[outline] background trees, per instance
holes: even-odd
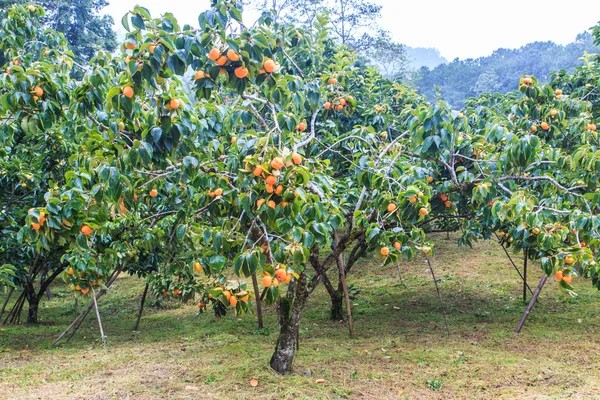
[[[107,15],[99,15],[100,11],[109,4],[107,0],[84,0],[80,1],[70,0],[44,0],[35,2],[44,8],[45,14],[41,19],[43,26],[65,34],[71,50],[75,55],[76,60],[86,63],[94,56],[98,49],[113,51],[117,48],[117,39],[113,27],[113,18]],[[21,0],[0,0],[0,7],[5,9],[14,4],[28,5],[31,1]],[[0,53],[0,63],[4,63]]]
[[[441,64],[433,68],[422,67],[416,72],[414,82],[420,93],[424,95],[432,102],[435,98],[435,87],[439,87],[443,99],[456,108],[461,108],[467,98],[476,96],[484,92],[495,92],[506,93],[517,89],[515,82],[524,74],[534,75],[542,82],[548,83],[551,79],[551,72],[563,70],[570,72],[574,71],[575,67],[584,64],[580,59],[584,52],[595,53],[599,51],[598,46],[593,44],[593,37],[588,31],[578,35],[574,42],[564,46],[549,42],[537,42],[528,44],[518,49],[497,49],[492,55],[475,59],[460,60],[456,59],[449,63]]]

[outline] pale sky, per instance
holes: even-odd
[[[490,55],[496,48],[517,48],[531,42],[550,40],[560,44],[566,44],[575,40],[576,35],[596,24],[600,19],[600,0],[407,0],[372,0],[383,6],[381,26],[391,32],[394,40],[413,47],[434,47],[440,50],[441,54],[450,61],[457,57],[462,59]],[[121,30],[121,17],[137,3],[149,9],[154,17],[168,11],[173,13],[181,24],[187,23],[197,27],[197,16],[209,7],[210,0],[108,0],[111,4],[103,11],[113,16],[117,30]],[[258,13],[248,10],[244,12],[244,21],[251,24],[256,18]]]

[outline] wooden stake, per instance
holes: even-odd
[[[523,285],[523,302],[525,303],[528,301],[526,300],[527,294],[527,272],[528,254],[528,250],[524,248],[524,258]]]
[[[514,268],[517,272],[521,278],[523,280],[524,284],[531,294],[533,295],[533,291],[531,289],[527,284],[526,280],[512,259],[507,250],[502,243],[501,246]],[[499,240],[497,234],[495,234],[498,240]]]
[[[533,294],[531,299],[524,313],[515,330],[515,333],[519,333],[523,327],[524,323],[527,318],[537,299],[548,277],[544,272],[541,278],[537,288]]]
[[[7,305],[15,289],[14,287],[11,287],[4,302],[1,310],[0,311],[0,321],[4,313]]]
[[[136,322],[134,327],[133,330],[136,331],[138,330],[145,302],[145,301],[149,287],[149,283],[147,282],[144,289],[141,301],[140,307],[138,313]]]
[[[434,282],[438,297],[439,300],[442,308],[445,326],[446,327],[447,335],[450,335],[445,307],[437,281],[430,261],[427,255],[428,254],[424,254],[430,270]]]
[[[97,303],[95,292],[93,286],[92,289],[92,298],[97,318],[102,341],[103,343],[104,348],[106,351],[106,339],[104,333],[101,319]]]
[[[353,325],[350,300],[345,274],[344,263],[342,258],[342,254],[340,254],[337,259],[337,263],[339,271],[339,275],[343,290],[345,299],[348,322],[349,336],[352,337],[353,335]]]
[[[400,263],[398,260],[397,265],[398,272],[402,285],[405,287],[403,288],[407,288],[407,284],[406,286],[401,270]]]
[[[67,339],[67,342],[72,338],[93,307],[95,302],[91,302],[82,312],[79,316],[75,318],[73,322],[64,330],[52,344],[51,346],[55,346],[59,341],[71,331],[71,333]],[[106,284],[107,290],[118,277],[122,269],[118,268],[113,273],[110,277]],[[106,289],[102,289],[94,299],[96,300],[103,296],[107,291]]]

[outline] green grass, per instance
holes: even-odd
[[[329,299],[321,287],[310,300],[301,324],[301,348],[295,360],[295,373],[284,377],[276,375],[267,367],[278,332],[273,308],[266,309],[266,329],[259,331],[252,316],[217,319],[211,314],[196,315],[196,306],[170,303],[165,307],[147,306],[139,332],[131,332],[144,282],[123,274],[100,304],[109,349],[103,350],[93,313],[72,340],[53,349],[50,344],[73,319],[73,299],[62,284],[53,286],[54,298],[41,304],[39,326],[0,326],[0,398],[87,399],[343,399],[451,399],[600,397],[600,295],[582,278],[574,281],[580,297],[573,299],[561,294],[553,279],[548,281],[520,336],[512,333],[525,307],[521,300],[521,282],[499,246],[492,242],[478,243],[474,249],[456,248],[456,242],[437,235],[433,264],[446,306],[451,334],[446,336],[440,305],[427,266],[422,258],[401,266],[406,288],[401,283],[395,266],[382,268],[378,259],[365,260],[347,279],[361,291],[353,305],[355,338],[349,339],[346,324],[328,322]],[[534,264],[529,266],[530,286],[535,287],[542,271]],[[260,383],[255,389],[248,384],[253,377]]]

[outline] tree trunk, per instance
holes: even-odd
[[[275,350],[270,361],[270,365],[278,374],[287,374],[292,372],[292,365],[295,352],[295,346],[298,333],[301,314],[309,294],[307,287],[307,278],[303,272],[298,280],[289,284],[286,300],[290,302],[289,315],[283,316],[280,320],[280,331]]]
[[[262,330],[264,326],[263,323],[263,317],[261,300],[260,295],[260,291],[257,280],[256,273],[253,273],[252,276],[253,289],[255,294],[256,307],[258,328]]]
[[[39,304],[42,296],[38,296],[34,294],[35,295],[29,296],[28,294],[27,299],[29,305],[27,321],[28,324],[37,324],[38,322],[38,314]]]
[[[339,321],[344,320],[343,301],[343,288],[341,288],[341,281],[338,286],[338,290],[336,291],[335,295],[331,296],[331,306],[330,321]]]

